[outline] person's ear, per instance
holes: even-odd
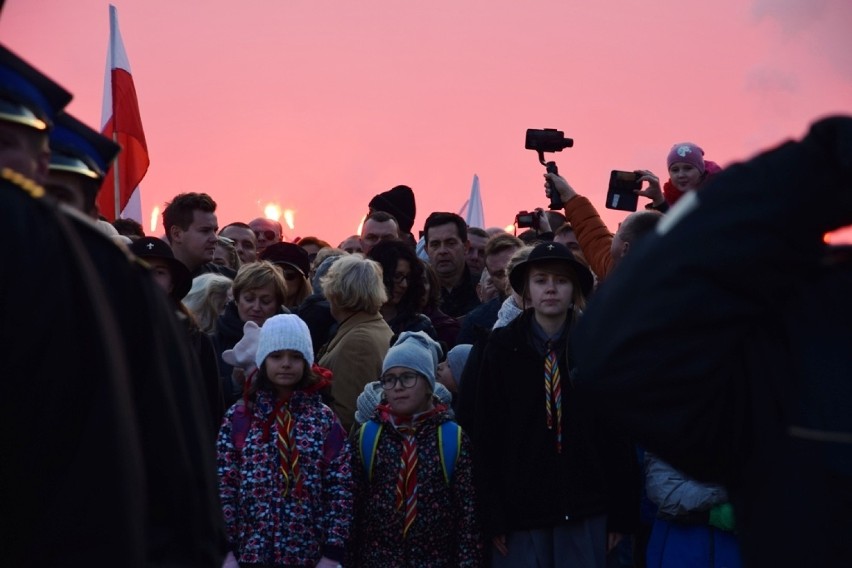
[[[181,243],[182,239],[183,230],[177,225],[173,225],[169,230],[169,239],[170,243]]]

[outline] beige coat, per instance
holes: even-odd
[[[389,344],[393,333],[381,315],[359,312],[344,321],[333,338],[326,347],[318,363],[321,366],[330,369],[334,374],[331,391],[335,401],[332,407],[348,432],[353,425],[357,398],[366,384],[377,379],[381,373],[383,360],[389,348]]]

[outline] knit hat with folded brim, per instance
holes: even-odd
[[[441,346],[422,330],[417,332],[402,332],[397,341],[388,351],[383,362],[382,373],[393,367],[402,367],[410,369],[426,377],[433,393],[435,391],[436,371],[441,351]]]
[[[280,314],[267,319],[261,328],[255,358],[256,365],[259,369],[268,355],[276,351],[289,350],[301,353],[308,367],[312,366],[314,362],[314,356],[311,338],[309,329],[304,321],[294,314]]]

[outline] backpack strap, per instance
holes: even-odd
[[[373,420],[369,420],[362,425],[359,434],[359,448],[361,460],[364,466],[368,481],[372,482],[373,467],[379,439],[383,426],[384,425]]]
[[[452,480],[457,461],[460,454],[462,429],[455,421],[446,421],[440,425],[437,432],[439,449],[445,482],[449,486]],[[372,481],[373,467],[383,424],[370,419],[362,425],[359,434],[359,451],[368,481]]]
[[[445,481],[448,486],[450,485],[452,480],[456,463],[460,454],[462,429],[455,421],[446,421],[439,426],[438,431],[438,442]]]

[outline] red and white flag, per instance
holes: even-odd
[[[138,102],[129,62],[120,33],[116,7],[110,4],[110,35],[106,67],[102,113],[102,133],[117,142],[122,149],[105,179],[97,200],[100,214],[110,220],[120,217],[130,218],[142,223],[142,214],[139,184],[145,175],[149,165],[149,156],[141,121]]]

